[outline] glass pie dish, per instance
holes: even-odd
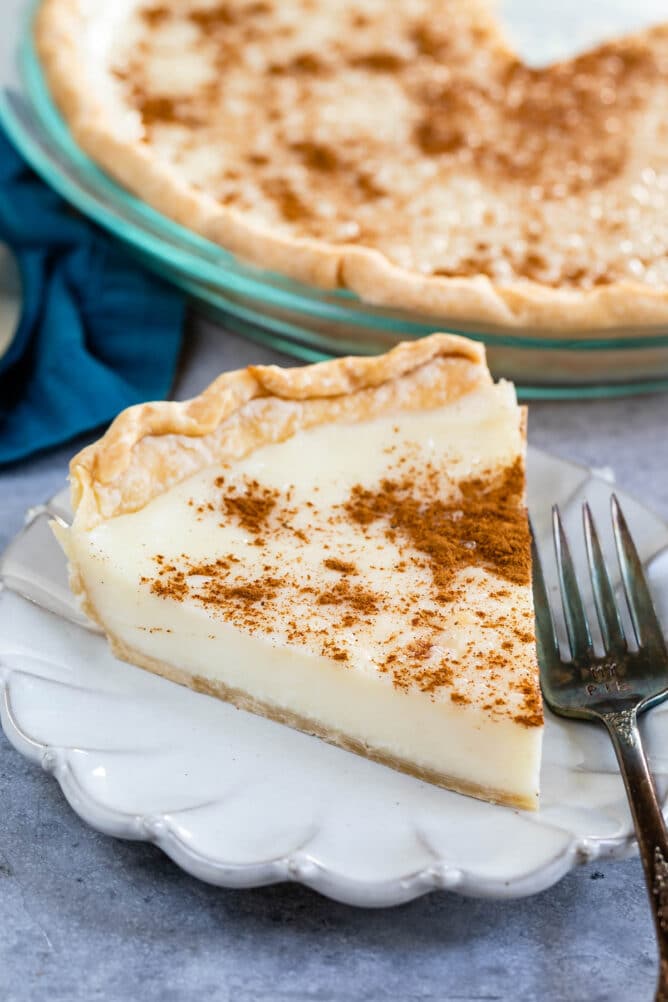
[[[121,187],[93,163],[75,143],[52,100],[33,46],[31,24],[39,0],[11,0],[4,22],[6,34],[1,42],[0,121],[32,167],[76,208],[121,239],[144,264],[184,289],[201,311],[252,338],[308,361],[350,352],[370,354],[387,350],[394,343],[442,330],[464,334],[486,343],[492,373],[515,380],[523,398],[578,397],[644,392],[668,388],[668,326],[567,331],[508,328],[457,323],[441,318],[369,305],[346,290],[324,291],[242,262],[222,248],[168,219]]]

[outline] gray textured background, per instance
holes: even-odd
[[[504,903],[470,900],[439,892],[402,907],[384,911],[358,911],[289,885],[249,891],[214,890],[184,875],[153,847],[109,839],[87,828],[67,806],[54,780],[20,757],[0,734],[0,1002],[189,1002],[197,997],[212,1002],[425,1002],[429,1000],[503,1000],[509,1002],[650,1002],[655,976],[654,948],[638,861],[582,867],[536,898]],[[614,469],[621,485],[638,493],[668,518],[667,449],[668,395],[574,404],[536,404],[531,407],[530,441],[568,459]],[[564,46],[588,44],[613,14],[633,24],[647,16],[640,8],[663,14],[663,0],[564,0],[559,4],[537,4],[530,0],[502,0],[502,9],[519,29],[513,34],[527,56],[559,56]],[[81,441],[0,474],[0,549],[20,526],[23,510],[62,486],[68,459]],[[195,393],[223,368],[272,359],[271,354],[199,323],[193,327],[177,388],[179,397]],[[22,5],[25,0],[0,0],[0,24]],[[9,56],[0,31],[0,60]]]
[[[217,890],[187,877],[153,847],[114,840],[88,829],[68,808],[54,780],[23,759],[0,736],[0,998],[6,1002],[135,1002],[188,1002],[196,997],[217,1002],[312,1002],[422,1002],[428,1000],[534,1000],[538,1002],[650,1002],[655,976],[654,944],[638,861],[580,867],[555,887],[534,898],[505,903],[464,899],[441,891],[404,906],[383,911],[358,910],[329,901],[291,884],[247,891]],[[668,480],[665,442],[668,431],[668,395],[584,403],[535,403],[530,409],[530,441],[561,456],[592,465],[613,467],[620,482],[668,518]],[[175,395],[192,395],[221,370],[256,361],[282,361],[281,357],[198,321],[192,324]],[[62,485],[68,459],[79,442],[0,474],[0,548],[20,526],[23,508],[50,495]]]

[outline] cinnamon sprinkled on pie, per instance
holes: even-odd
[[[321,606],[333,605],[343,605],[356,613],[367,615],[377,612],[378,608],[379,597],[372,592],[367,590],[360,586],[352,585],[344,578],[332,588],[322,591],[317,598],[317,604]]]
[[[658,73],[655,56],[636,40],[622,40],[604,45],[569,62],[538,69],[527,66],[515,59],[501,61],[492,76],[481,82],[456,78],[442,86],[426,84],[423,92],[424,112],[416,127],[415,139],[421,151],[429,155],[465,153],[475,156],[476,169],[503,180],[541,186],[542,197],[556,199],[603,186],[625,167],[629,137],[619,126],[629,113],[641,106],[645,92]]]
[[[335,558],[328,558],[324,560],[324,566],[329,569],[345,574],[356,574],[357,570],[355,564],[351,562],[345,561]]]
[[[154,28],[163,24],[170,18],[171,14],[170,8],[164,4],[160,4],[154,6],[146,7],[141,10],[141,17],[150,28]]]
[[[465,599],[479,569],[513,585],[527,585],[530,579],[528,527],[523,501],[524,477],[520,459],[500,471],[452,482],[430,462],[413,461],[404,454],[388,466],[389,475],[374,488],[354,484],[345,503],[324,511],[314,500],[296,506],[291,489],[268,488],[251,477],[234,483],[225,475],[217,476],[212,484],[218,504],[204,501],[196,507],[197,518],[209,518],[221,509],[225,517],[249,533],[250,545],[285,540],[287,549],[267,549],[262,576],[246,577],[243,560],[229,553],[207,562],[190,560],[185,553],[178,562],[167,563],[162,555],[155,555],[156,574],[140,582],[157,596],[179,602],[190,599],[225,620],[248,631],[265,632],[282,624],[288,641],[299,642],[309,634],[319,637],[321,653],[343,663],[349,660],[345,632],[373,622],[380,614],[403,615],[420,633],[407,643],[392,634],[387,636],[379,669],[390,676],[395,687],[407,691],[414,686],[427,694],[449,689],[453,701],[463,703],[473,698],[455,687],[459,657],[443,649],[441,634],[452,608]],[[326,580],[317,566],[295,564],[296,546],[308,544],[325,527],[347,523],[361,533],[361,545],[382,547],[382,537],[399,550],[401,571],[414,566],[427,570],[431,584],[427,594],[380,590],[354,561],[335,555],[324,558],[321,566],[338,577]],[[512,662],[516,643],[531,643],[530,623],[517,617],[514,628],[515,641],[508,641],[486,655],[480,669],[489,673],[489,683]],[[310,597],[315,619],[298,623],[289,616],[292,595],[297,593]],[[520,715],[527,726],[538,726],[542,721],[540,705],[527,702],[533,690],[529,685]],[[506,616],[493,617],[478,609],[482,626],[493,630],[506,624]],[[491,704],[491,714],[506,712],[504,700]],[[510,593],[501,586],[495,592],[502,598]],[[331,630],[340,631],[335,641]]]
[[[657,100],[668,88],[668,26],[603,44],[573,59],[540,68],[527,66],[508,48],[483,5],[443,0],[418,7],[401,4],[391,19],[372,8],[362,14],[350,4],[302,3],[286,14],[279,4],[236,0],[210,5],[171,2],[141,8],[138,41],[130,51],[119,52],[112,68],[127,103],[141,116],[147,143],[161,149],[165,137],[169,156],[197,187],[281,235],[380,248],[393,263],[439,279],[484,275],[501,284],[524,278],[550,287],[595,288],[628,278],[668,283],[668,226],[656,227],[656,217],[663,214],[668,168],[668,133],[657,117]],[[149,66],[171,51],[163,33],[183,29],[184,46],[202,67],[200,82],[157,84]],[[650,117],[645,143],[652,162],[634,167],[635,147],[644,114]],[[653,203],[652,242],[642,238],[638,220]],[[323,35],[317,46],[309,46],[309,18]],[[220,149],[220,168],[209,153]],[[349,18],[351,33],[340,27]]]
[[[530,579],[528,526],[522,504],[524,476],[521,464],[518,460],[496,479],[472,478],[458,484],[458,497],[451,501],[432,500],[439,473],[428,465],[421,480],[410,475],[401,481],[385,479],[376,492],[356,485],[346,506],[348,516],[363,527],[380,518],[386,523],[386,534],[393,540],[402,534],[416,550],[428,556],[439,602],[447,601],[453,596],[452,581],[461,568],[480,566],[514,584],[525,585]]]
[[[240,487],[232,484],[222,498],[222,509],[228,518],[237,520],[241,526],[251,533],[258,533],[267,526],[270,517],[276,506],[280,493],[274,489],[263,486],[256,480],[250,480]],[[225,477],[217,477],[215,483],[216,488],[225,488]]]

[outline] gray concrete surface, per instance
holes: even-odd
[[[216,890],[187,877],[153,847],[106,838],[85,826],[66,804],[54,780],[23,759],[0,736],[0,1000],[12,1002],[189,1002],[193,999],[221,1002],[442,1002],[489,1000],[540,1002],[650,1002],[655,976],[654,945],[638,860],[580,867],[551,889],[531,899],[500,903],[436,893],[408,905],[384,911],[354,910],[291,884],[247,891]],[[667,431],[668,394],[649,397],[595,402],[534,404],[531,408],[530,438],[533,443],[575,461],[614,468],[619,481],[668,517]],[[192,325],[176,388],[177,397],[196,393],[216,372],[252,361],[280,361],[281,357],[200,322]],[[0,548],[18,528],[25,507],[50,495],[62,485],[69,456],[81,441],[0,473]]]

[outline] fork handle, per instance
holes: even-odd
[[[611,737],[626,789],[642,861],[650,904],[654,920],[660,963],[659,975],[655,1002],[668,1002],[668,834],[644,750],[638,725],[636,708],[601,715]]]

